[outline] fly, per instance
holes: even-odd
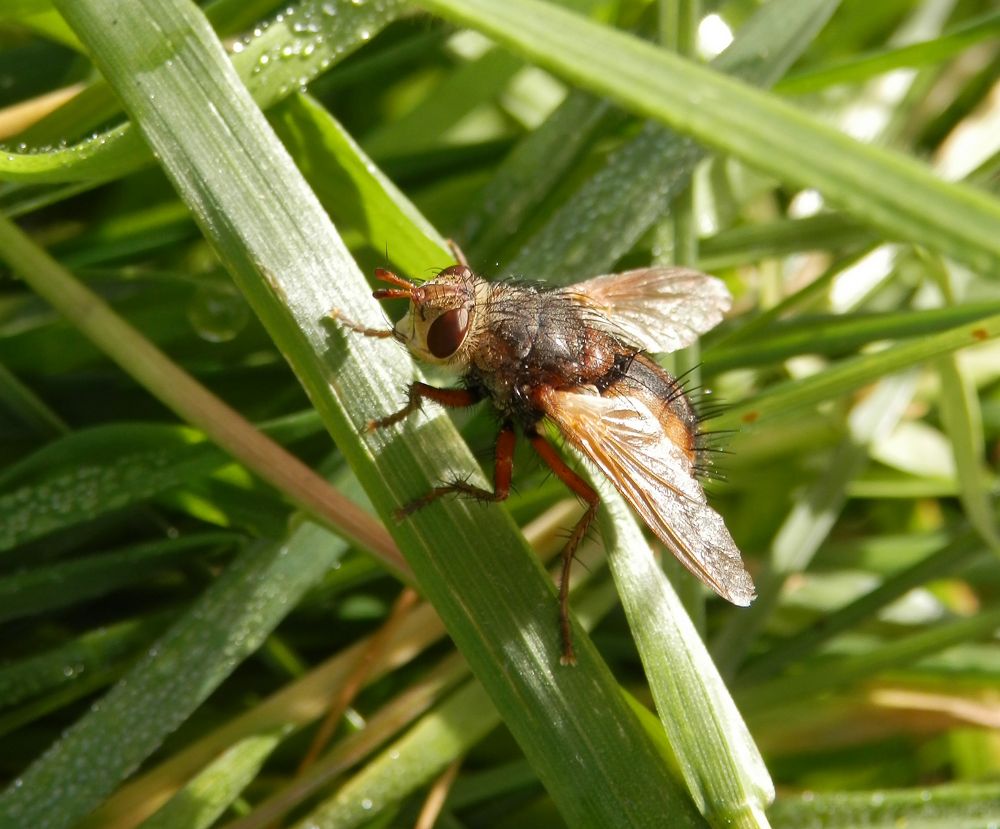
[[[593,488],[565,462],[540,429],[544,421],[554,423],[561,435],[604,473],[655,534],[686,568],[723,598],[744,607],[755,597],[754,585],[723,519],[710,507],[696,475],[699,448],[697,416],[680,383],[646,355],[683,348],[719,323],[733,300],[722,281],[685,267],[651,267],[599,276],[573,286],[554,288],[514,281],[491,283],[474,274],[459,250],[453,247],[457,262],[421,285],[379,268],[375,276],[394,287],[374,290],[375,299],[407,298],[410,308],[392,329],[372,329],[345,319],[335,311],[330,314],[358,334],[398,340],[419,360],[451,370],[462,377],[461,388],[440,388],[416,381],[409,387],[407,404],[394,414],[368,423],[371,430],[399,423],[428,399],[449,408],[467,407],[488,398],[500,415],[492,491],[458,480],[439,485],[396,511],[400,519],[450,493],[498,503],[510,494],[516,427],[559,479],[587,505],[563,548],[559,598],[563,664],[575,663],[568,609],[569,574],[575,551],[594,519],[600,498]]]

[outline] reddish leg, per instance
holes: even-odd
[[[441,497],[450,494],[457,494],[488,502],[500,502],[506,500],[509,494],[513,468],[513,456],[516,439],[513,427],[508,422],[502,428],[498,435],[495,448],[494,486],[492,491],[484,488],[474,486],[464,481],[459,480],[437,486],[425,495],[413,500],[397,511],[397,517],[402,518],[426,506]]]
[[[420,407],[424,399],[429,399],[449,408],[461,408],[473,405],[482,398],[482,394],[466,389],[443,389],[431,386],[422,382],[415,382],[408,388],[408,402],[403,408],[393,414],[381,419],[368,421],[367,428],[371,431],[398,423]]]
[[[530,442],[542,459],[551,469],[556,476],[587,504],[587,509],[572,531],[562,551],[562,568],[559,592],[560,610],[560,627],[562,639],[563,652],[560,662],[565,665],[573,665],[576,661],[573,645],[569,613],[569,591],[570,573],[575,552],[594,519],[600,499],[597,493],[574,471],[565,463],[556,450],[543,436],[535,432],[528,435]]]

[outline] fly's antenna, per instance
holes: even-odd
[[[396,288],[386,288],[378,289],[373,292],[373,296],[379,300],[402,298],[412,299],[416,288],[413,283],[389,270],[384,268],[375,268],[375,274],[376,278],[384,282],[397,286]]]

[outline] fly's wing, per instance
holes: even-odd
[[[755,596],[753,583],[743,564],[740,553],[722,519],[708,504],[703,490],[695,478],[688,455],[669,439],[664,427],[640,398],[629,395],[603,397],[595,393],[549,390],[542,397],[543,408],[567,439],[597,465],[664,544],[687,568],[722,597],[737,605],[747,606]]]
[[[671,352],[689,345],[701,334],[715,327],[731,307],[732,298],[724,283],[716,278],[694,270],[674,267],[651,267],[614,274],[602,275],[565,289],[585,304],[599,311],[607,320],[613,333],[647,351],[658,353]]]

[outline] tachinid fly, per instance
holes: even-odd
[[[351,329],[366,336],[391,337],[404,344],[420,360],[452,370],[463,377],[461,388],[438,388],[417,381],[410,386],[408,403],[393,415],[370,423],[372,429],[395,424],[417,409],[426,398],[448,407],[465,407],[488,398],[498,410],[502,424],[496,443],[493,491],[459,481],[440,485],[397,511],[403,517],[451,492],[486,501],[503,501],[509,494],[516,426],[549,467],[587,506],[561,553],[560,617],[564,664],[575,662],[568,615],[568,576],[575,551],[594,518],[600,498],[590,485],[566,464],[539,428],[544,420],[552,421],[565,439],[595,464],[610,480],[667,548],[698,578],[731,603],[746,606],[754,597],[754,587],[735,544],[720,516],[709,505],[696,476],[698,419],[679,382],[645,355],[682,349],[719,323],[732,302],[722,281],[694,270],[671,267],[652,267],[596,277],[574,286],[555,288],[513,281],[491,283],[477,276],[454,247],[457,263],[422,285],[380,268],[376,277],[394,286],[374,291],[375,299],[406,298],[410,303],[406,314],[391,330],[371,329],[330,313]]]

